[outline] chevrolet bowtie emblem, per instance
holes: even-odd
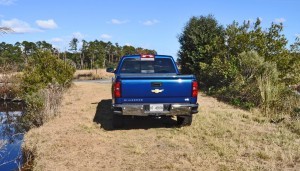
[[[160,93],[164,91],[164,89],[159,90],[161,89],[155,89],[150,91],[157,94],[158,93]]]

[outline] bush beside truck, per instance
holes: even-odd
[[[291,45],[290,49],[287,48],[288,41],[282,32],[284,28],[282,23],[272,23],[270,27],[265,29],[262,28],[260,19],[257,19],[253,24],[246,20],[242,25],[235,21],[231,24],[225,27],[219,23],[211,14],[207,16],[193,17],[187,23],[179,37],[180,48],[178,61],[184,74],[195,74],[199,82],[200,88],[207,93],[227,102],[245,109],[260,108],[263,115],[270,118],[272,122],[284,120],[283,118],[288,118],[294,120],[299,126],[300,114],[300,98],[299,94],[290,88],[290,85],[300,85],[300,38],[296,39],[295,43]]]
[[[71,84],[75,68],[67,62],[63,61],[56,56],[49,52],[38,52],[32,56],[23,72],[21,82],[22,98],[25,102],[27,107],[26,113],[23,118],[25,123],[28,127],[39,126],[41,125],[49,119],[57,114],[56,112],[61,101],[63,93]]]

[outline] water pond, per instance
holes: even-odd
[[[0,101],[0,170],[19,170],[22,166],[23,161],[22,154],[22,148],[21,148],[23,140],[24,134],[26,130],[23,126],[21,119],[24,112],[24,104],[21,102],[8,102]]]

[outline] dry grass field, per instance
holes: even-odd
[[[76,79],[91,80],[102,79],[106,79],[110,78],[114,76],[115,75],[111,73],[107,73],[105,69],[95,69],[93,70],[76,70],[76,72],[74,74],[73,78]]]
[[[199,93],[200,112],[194,116],[194,120],[191,126],[181,128],[175,127],[175,119],[127,118],[124,129],[118,130],[113,130],[111,124],[111,114],[109,110],[111,102],[110,84],[84,83],[74,83],[70,90],[65,94],[59,115],[41,127],[30,130],[25,136],[24,148],[32,152],[34,156],[33,170],[70,170],[74,171],[107,170],[300,170],[300,136],[291,132],[283,125],[270,123],[267,119],[256,114],[241,110],[217,101],[217,100]]]

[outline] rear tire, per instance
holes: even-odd
[[[112,123],[114,128],[120,128],[124,127],[124,119],[122,115],[118,115],[114,114],[113,117],[113,122]]]
[[[192,123],[192,115],[187,115],[189,116],[177,116],[177,125],[181,127],[184,126],[190,126]]]

